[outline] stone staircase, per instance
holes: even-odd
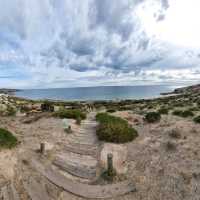
[[[51,161],[46,155],[42,156],[38,155],[37,154],[30,159],[27,172],[24,176],[26,177],[22,184],[27,197],[20,198],[20,196],[12,183],[0,189],[0,200],[30,200],[28,199],[37,200],[73,200],[96,199],[111,199],[118,198],[122,200],[131,200],[133,197],[125,195],[134,191],[135,191],[135,187],[132,181],[127,180],[117,183],[106,185],[99,185],[95,184],[95,181],[99,175],[99,153],[101,149],[101,146],[95,134],[97,125],[95,118],[95,113],[90,113],[85,121],[83,121],[78,131],[67,136],[68,137],[68,141],[59,152],[56,152]],[[58,193],[63,195],[63,197],[59,197],[54,194],[51,194],[52,191],[59,191]]]

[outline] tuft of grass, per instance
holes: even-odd
[[[8,148],[10,149],[16,146],[18,141],[17,139],[12,133],[5,129],[1,128],[0,129],[0,148]]]
[[[154,123],[160,121],[161,117],[160,113],[156,112],[148,112],[145,116],[145,121],[147,121],[149,123]]]
[[[176,144],[169,141],[165,144],[166,151],[175,151],[176,149]]]
[[[181,137],[181,135],[178,129],[173,129],[169,132],[169,136],[172,138],[176,139],[180,139]]]
[[[112,116],[106,113],[100,113],[96,115],[96,120],[100,123],[98,129],[97,127],[97,132],[96,132],[99,139],[99,140],[108,142],[119,143],[125,143],[131,141],[137,137],[138,135],[137,131],[129,125],[127,121],[123,119],[118,117]]]

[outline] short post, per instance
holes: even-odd
[[[107,156],[107,171],[108,175],[112,176],[114,171],[113,166],[113,154],[109,153]]]
[[[45,153],[45,143],[41,143],[40,146],[40,153],[43,154]]]

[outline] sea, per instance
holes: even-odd
[[[63,101],[87,101],[110,100],[115,100],[138,99],[147,99],[159,97],[162,96],[159,94],[163,93],[172,92],[176,87],[177,89],[177,85],[173,85],[169,84],[171,85],[150,85],[128,86],[109,86],[91,87],[87,87],[65,88],[43,89],[26,89],[18,91],[15,95],[19,97],[36,100],[43,100],[45,99]]]

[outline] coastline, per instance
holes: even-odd
[[[31,89],[19,91],[15,92],[14,96],[31,100],[41,101],[46,100],[60,102],[60,101],[75,102],[84,101],[82,102],[97,101],[121,101],[130,100],[153,99],[163,97],[162,92],[170,92],[170,94],[175,87],[170,86],[172,85],[154,85],[150,86],[143,85],[139,86],[115,86],[97,87],[93,87],[79,88],[81,87],[73,88],[69,88],[35,89]]]

